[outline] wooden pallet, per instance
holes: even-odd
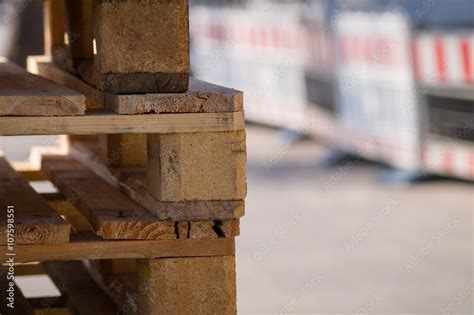
[[[18,274],[47,273],[61,289],[62,297],[49,304],[60,313],[87,314],[236,314],[235,237],[239,235],[239,222],[244,213],[246,155],[242,92],[189,79],[188,0],[166,1],[138,1],[46,0],[45,5],[45,49],[47,57],[31,57],[28,62],[30,71],[41,78],[22,73],[31,88],[5,93],[13,103],[29,93],[27,108],[8,112],[16,116],[0,116],[0,136],[35,135],[68,135],[69,149],[66,155],[43,155],[40,170],[16,172],[0,157],[0,206],[10,211],[8,205],[14,205],[16,245],[6,233],[12,226],[0,221],[0,250],[12,254],[0,258],[4,265],[14,255]],[[52,88],[46,94],[59,101],[65,92],[78,96],[86,110],[83,115],[58,117],[61,107],[58,102],[47,108],[33,92],[42,89],[35,84],[46,79]],[[19,293],[20,314],[52,314],[43,307],[44,299],[22,299]],[[57,189],[55,193],[39,194],[29,186],[28,180],[49,180]],[[5,72],[2,81],[13,79],[13,74]],[[41,262],[41,268],[32,267],[31,262]],[[0,114],[2,94],[0,89]],[[126,29],[119,26],[126,22]]]

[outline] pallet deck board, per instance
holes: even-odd
[[[29,73],[21,67],[9,62],[0,62],[0,116],[59,116],[84,115],[86,106],[86,98],[81,94],[71,89],[59,85],[41,77],[33,75]]]
[[[0,206],[3,211],[7,212],[7,207],[12,205],[13,211],[15,244],[44,244],[65,243],[69,242],[70,227],[48,204],[40,195],[35,192],[31,186],[17,173],[13,169],[4,158],[0,158]],[[8,227],[6,219],[0,222],[0,245],[5,245],[7,242],[7,235]]]
[[[125,115],[121,115],[105,110],[95,109],[97,110],[89,110],[84,116],[44,117],[4,117],[0,116],[0,136],[27,135],[85,135],[105,133],[109,134],[132,133],[176,133],[199,132],[232,131],[244,129],[244,123],[243,112],[223,113],[205,113],[171,114]]]
[[[15,246],[15,262],[20,263],[40,261],[99,259],[140,258],[148,259],[155,258],[178,257],[199,257],[233,255],[235,252],[235,247],[234,238],[203,239],[181,240],[103,240],[92,232],[79,232],[71,234],[70,243],[58,244],[34,245],[19,245]],[[0,262],[4,263],[6,260],[5,254],[0,257]],[[6,252],[6,246],[0,246],[0,252]]]
[[[42,164],[44,171],[50,175],[53,182],[67,200],[71,202],[88,220],[98,235],[105,239],[177,239],[174,222],[166,221],[161,221],[155,216],[127,197],[112,186],[90,171],[82,169],[82,164],[70,158],[64,157],[62,168],[50,169],[49,166],[55,166],[55,162],[60,161],[58,157],[51,157],[45,156]]]

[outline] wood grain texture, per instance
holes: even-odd
[[[70,243],[58,244],[32,245],[16,245],[15,250],[16,255],[15,259],[17,263],[41,261],[99,259],[136,258],[177,257],[198,257],[232,255],[235,253],[235,243],[233,238],[204,239],[182,240],[103,240],[92,232],[80,232],[71,234]],[[5,255],[0,255],[0,262],[4,263],[6,259]],[[0,246],[0,252],[6,251],[6,246]]]
[[[148,164],[147,189],[150,194],[158,200],[171,202],[190,201],[225,200],[244,200],[246,193],[246,178],[245,174],[246,154],[246,138],[245,131],[228,132],[193,133],[179,134],[149,134],[147,138],[148,144]]]
[[[54,244],[65,243],[69,242],[70,227],[28,184],[20,175],[15,172],[4,158],[0,158],[0,206],[4,214],[3,219],[0,223],[0,245],[6,245],[7,241],[8,233],[11,227],[7,225],[7,219],[14,219],[14,222],[8,222],[14,224],[14,228],[15,244]],[[9,206],[14,208],[13,216],[7,216],[7,214],[12,214],[6,211]]]
[[[43,157],[42,169],[51,176],[52,181],[65,197],[70,202],[85,216],[98,235],[105,239],[176,239],[174,222],[160,221],[156,217],[93,173],[87,170],[77,170],[84,167],[81,163],[71,160],[66,163],[62,163],[62,168],[49,169],[49,165],[56,166],[54,162],[50,162],[48,157]],[[51,158],[57,161],[58,157]]]
[[[138,287],[145,289],[139,291],[138,313],[151,315],[158,314],[237,314],[236,295],[235,256],[222,256],[220,257],[167,258],[160,259],[140,260],[138,266]]]
[[[101,133],[113,134],[126,133],[177,133],[223,131],[244,130],[244,120],[242,112],[228,113],[204,113],[149,115],[119,115],[108,111],[98,110],[89,110],[85,116],[49,117],[0,117],[0,136],[21,135],[52,135],[63,134],[72,135],[76,134],[81,135],[87,135]]]
[[[41,77],[30,74],[20,67],[12,63],[6,62],[0,62],[0,116],[61,116],[84,115],[85,111],[85,97],[77,92],[67,88],[63,87]]]
[[[187,0],[164,1],[135,1],[97,1],[95,12],[95,34],[97,53],[93,64],[80,71],[84,79],[102,90],[124,93],[165,92],[182,92],[187,89],[189,74],[189,16]]]
[[[189,85],[189,89],[183,93],[152,93],[132,95],[130,94],[107,94],[106,99],[106,107],[120,114],[170,113],[203,113],[234,112],[243,111],[243,93],[239,91],[212,84],[191,78]]]
[[[45,267],[50,277],[67,300],[67,304],[74,314],[83,315],[97,314],[98,315],[116,315],[118,312],[114,304],[93,280],[88,273],[86,269],[80,261],[70,261],[68,262],[51,262],[45,263]]]

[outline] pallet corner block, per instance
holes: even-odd
[[[148,134],[148,159],[147,190],[152,196],[161,201],[197,201],[220,200],[244,200],[246,193],[246,183],[245,166],[246,160],[245,131],[234,131],[230,132],[185,133],[175,134]]]
[[[149,0],[145,1],[125,0],[98,0],[96,4],[94,20],[94,30],[97,54],[94,58],[93,65],[86,66],[79,70],[84,79],[103,91],[119,93],[177,92],[183,92],[187,90],[189,81],[189,17],[188,0],[161,1]]]

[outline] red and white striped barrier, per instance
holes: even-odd
[[[422,159],[423,167],[426,171],[439,174],[464,178],[470,180],[474,180],[474,144],[471,142],[463,141],[450,138],[436,138],[427,138],[422,153]]]
[[[442,85],[463,86],[474,85],[474,36],[472,32],[467,32],[445,33],[421,33],[416,36],[413,43],[413,66],[416,80],[420,83],[428,85]]]

